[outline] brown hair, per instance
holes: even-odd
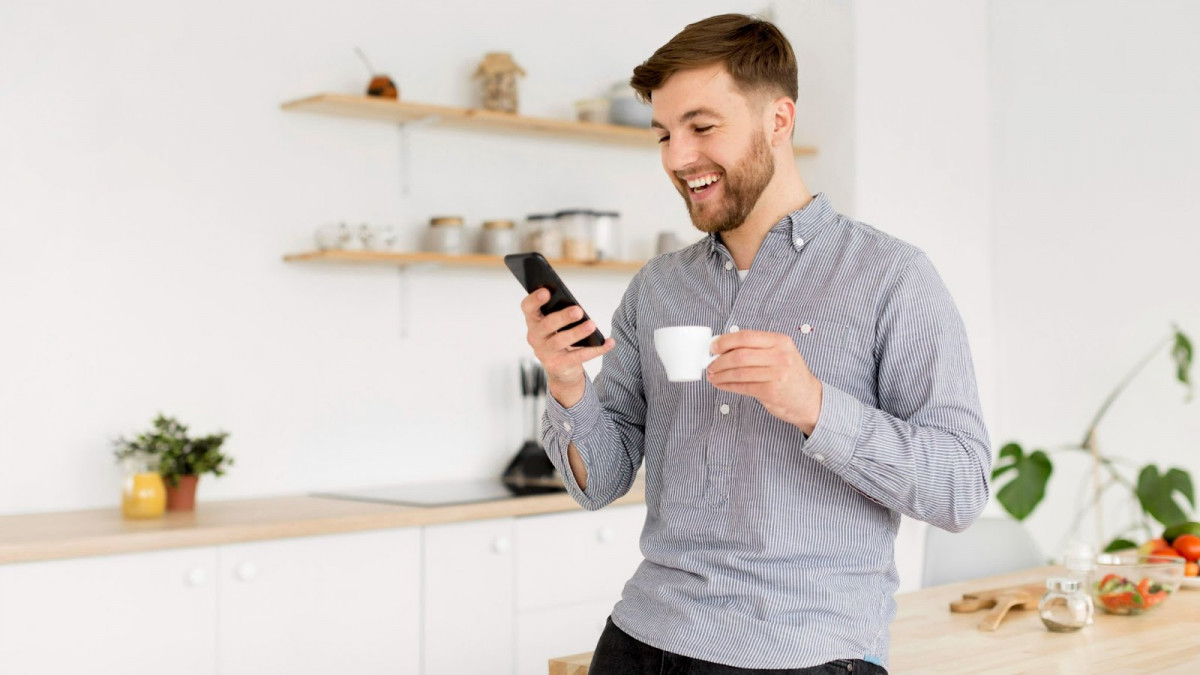
[[[745,93],[762,91],[784,94],[796,102],[798,95],[797,63],[789,42],[780,30],[770,22],[741,14],[725,14],[711,17],[687,26],[642,64],[634,69],[630,83],[642,100],[649,103],[653,90],[661,87],[671,76],[680,71],[703,67],[718,63],[723,64],[739,88]]]

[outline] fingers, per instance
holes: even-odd
[[[711,352],[715,354],[721,354],[739,348],[748,348],[763,349],[781,345],[783,340],[794,345],[789,337],[783,334],[764,331],[750,330],[743,329],[736,332],[723,334],[712,343]]]

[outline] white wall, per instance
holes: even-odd
[[[427,129],[412,132],[413,195],[401,196],[398,131],[389,125],[282,112],[280,102],[322,91],[359,92],[368,77],[351,50],[358,45],[399,84],[403,99],[453,105],[473,105],[472,70],[485,51],[509,50],[530,75],[520,84],[524,113],[568,117],[575,99],[600,95],[690,21],[726,11],[758,11],[765,2],[646,3],[615,0],[596,8],[543,0],[501,3],[350,0],[343,2],[38,2],[19,0],[0,7],[0,332],[0,514],[115,505],[118,475],[108,444],[113,437],[143,429],[158,410],[179,417],[200,433],[226,428],[237,464],[226,478],[201,481],[201,500],[385,483],[497,475],[522,442],[523,424],[515,365],[526,351],[518,287],[504,270],[408,270],[283,264],[282,254],[308,248],[316,225],[339,220],[401,224],[411,242],[431,214],[458,213],[470,221],[578,206],[621,210],[633,255],[646,255],[658,229],[695,237],[678,197],[665,181],[654,152]],[[777,18],[800,46],[803,113],[797,140],[821,145],[822,153],[799,166],[846,211],[852,208],[851,44],[848,12],[832,0],[803,3],[781,3]],[[604,330],[628,278],[578,273],[567,280]]]
[[[898,3],[882,0],[861,0],[854,4],[856,97],[855,104],[855,191],[859,218],[924,249],[950,289],[966,325],[978,376],[981,400],[989,430],[997,417],[993,344],[989,138],[987,77],[986,6],[983,0],[924,0]],[[902,591],[919,587],[925,524],[905,519],[897,544],[897,559]]]
[[[1010,439],[1044,448],[1080,441],[1088,423],[1112,388],[1176,321],[1195,339],[1200,338],[1200,281],[1196,275],[1200,233],[1195,187],[1200,181],[1200,88],[1198,84],[1200,4],[1183,0],[1122,1],[1118,0],[1007,0],[989,3],[993,70],[996,337],[1002,414],[994,438],[997,447]],[[1123,395],[1098,431],[1102,450],[1133,462],[1182,467],[1200,480],[1200,412],[1195,401],[1185,406],[1165,349]],[[1082,458],[1055,456],[1056,470],[1045,502],[1031,518],[1030,528],[1051,554],[1061,546],[1087,476]],[[1130,511],[1114,502],[1107,511],[1108,537],[1129,519]],[[1096,535],[1092,520],[1078,532],[1089,539]]]

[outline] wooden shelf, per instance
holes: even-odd
[[[539,135],[633,146],[650,147],[656,144],[655,134],[648,129],[608,124],[580,122],[559,119],[528,117],[513,114],[477,109],[460,108],[356,95],[332,94],[320,94],[284,103],[281,108],[288,110],[399,123],[426,121],[454,128]],[[795,146],[796,156],[816,155],[816,149],[808,146]]]
[[[426,264],[481,268],[505,266],[501,256],[478,254],[454,255],[426,252],[399,252],[356,250],[328,250],[326,251],[314,251],[285,255],[284,260],[288,262],[372,263],[404,266],[415,264]],[[557,269],[576,269],[604,271],[636,272],[644,265],[646,261],[606,261],[590,263],[562,260],[550,260],[551,264]]]

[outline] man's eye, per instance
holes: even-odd
[[[708,126],[700,127],[696,127],[695,130],[698,133],[704,133],[712,129],[713,129],[714,125],[710,125]]]
[[[660,138],[659,138],[657,142],[661,144],[666,142],[669,140],[669,136],[664,136]]]

